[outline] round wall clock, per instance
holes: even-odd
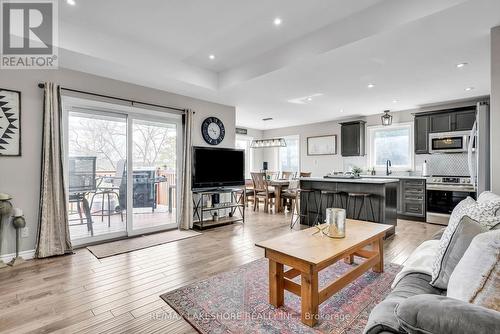
[[[214,117],[207,117],[203,122],[201,127],[202,135],[204,139],[208,144],[212,145],[216,145],[220,144],[223,140],[225,135],[225,129],[223,123],[218,118]]]

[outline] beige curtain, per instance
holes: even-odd
[[[40,195],[39,222],[36,257],[41,258],[57,255],[67,254],[72,252],[69,230],[63,168],[62,129],[62,116],[60,87],[52,83],[45,83],[43,121],[42,150],[41,178]]]
[[[184,133],[183,142],[183,150],[181,180],[179,215],[179,224],[178,222],[179,229],[187,230],[193,228],[193,208],[191,186],[191,176],[192,140],[191,136],[193,120],[193,111],[187,110],[183,116],[183,129]]]

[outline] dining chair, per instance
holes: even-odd
[[[308,211],[309,196],[312,195],[314,196],[314,190],[305,190],[300,188],[300,180],[294,179],[295,180],[290,180],[288,189],[287,189],[282,193],[281,197],[286,200],[290,201],[291,212],[290,225],[291,230],[298,221],[299,223],[302,217],[307,221],[309,225],[309,209]],[[300,206],[301,205],[300,201],[302,192],[305,196],[305,207],[302,214]]]
[[[290,179],[293,179],[295,176],[295,172],[285,171],[282,172],[282,177],[280,178],[288,180]]]
[[[248,203],[251,202],[253,203],[255,201],[254,194],[254,189],[253,180],[251,179],[246,179],[245,182],[245,206],[248,207]]]
[[[274,190],[269,185],[266,179],[266,173],[252,172],[251,175],[253,183],[254,191],[254,211],[258,210],[260,201],[262,198],[264,202],[264,212],[269,212],[269,207],[274,205],[275,195]]]

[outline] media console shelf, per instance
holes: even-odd
[[[245,215],[245,206],[244,204],[245,192],[243,188],[217,188],[215,189],[193,189],[193,213],[194,227],[202,230],[206,228],[240,222],[244,223]],[[212,200],[216,194],[220,198],[223,193],[229,195],[229,201],[224,201],[212,204]],[[214,214],[216,213],[217,219],[214,219]]]

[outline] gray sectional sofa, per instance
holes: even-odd
[[[391,333],[460,334],[485,334],[500,333],[500,312],[484,307],[446,296],[448,291],[434,287],[430,284],[432,276],[422,273],[411,273],[402,278],[387,297],[372,310],[366,327],[364,331],[365,334]],[[493,294],[500,295],[497,272],[496,289]],[[433,239],[440,239],[443,231],[433,237]],[[495,195],[494,199],[500,200],[500,197]]]

